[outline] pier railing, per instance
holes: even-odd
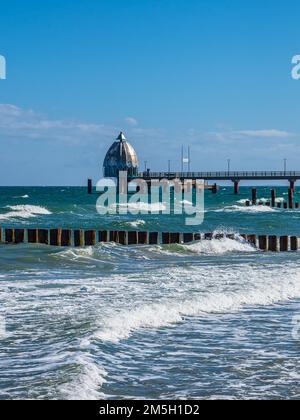
[[[168,178],[193,179],[216,180],[240,180],[245,179],[249,180],[254,179],[270,179],[268,180],[275,179],[295,179],[293,180],[300,179],[300,171],[230,171],[208,172],[151,172],[147,171],[139,174],[139,176],[145,179],[159,179]]]

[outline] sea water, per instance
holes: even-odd
[[[223,188],[216,196],[206,191],[204,224],[198,227],[185,227],[184,216],[149,215],[99,216],[96,210],[97,195],[88,196],[85,188],[0,188],[0,226],[5,227],[53,227],[128,230],[224,232],[234,233],[236,238],[197,242],[185,245],[124,247],[114,244],[100,244],[95,247],[79,248],[52,248],[41,245],[0,246],[0,399],[123,399],[130,398],[211,399],[300,398],[300,338],[297,320],[300,314],[300,265],[298,253],[264,253],[255,249],[240,237],[241,233],[300,235],[300,210],[289,211],[256,206],[247,208],[244,201],[251,198],[251,188],[242,188],[239,196],[233,195],[232,188]],[[269,199],[271,188],[258,188],[258,197]],[[287,188],[278,188],[278,198],[286,199]]]

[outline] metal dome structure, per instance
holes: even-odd
[[[137,176],[139,164],[138,160],[137,155],[133,147],[127,141],[125,136],[122,131],[117,139],[112,145],[108,151],[105,158],[103,166],[104,177],[118,177],[120,171],[127,171],[129,176]]]

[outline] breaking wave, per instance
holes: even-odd
[[[234,252],[256,252],[257,250],[251,244],[247,243],[244,239],[240,237],[236,237],[235,239],[225,238],[219,239],[205,240],[189,244],[183,246],[186,250],[197,254],[216,255],[221,255]]]
[[[267,206],[256,206],[244,207],[236,205],[232,205],[234,206],[227,206],[221,209],[213,210],[217,213],[222,212],[230,213],[233,212],[237,212],[256,213],[265,213],[276,212],[277,210]]]
[[[26,219],[36,217],[39,215],[50,215],[52,214],[47,208],[39,206],[31,205],[17,205],[13,206],[7,206],[6,208],[12,210],[4,214],[0,214],[0,220],[6,220],[20,218]]]
[[[210,268],[209,272],[204,267],[196,267],[192,278],[186,283],[191,285],[186,288],[183,294],[178,294],[173,297],[169,296],[158,301],[147,304],[133,305],[131,309],[121,310],[104,320],[102,325],[92,338],[100,341],[116,343],[129,337],[136,332],[147,329],[158,329],[184,322],[186,317],[204,317],[213,314],[220,314],[233,313],[250,306],[264,306],[300,297],[300,277],[299,270],[295,268],[288,270],[277,267],[266,267],[261,270],[250,266],[244,267],[239,266],[239,270],[216,268]],[[186,277],[188,273],[178,269],[176,276],[179,282],[180,277]]]
[[[138,220],[134,221],[128,222],[126,224],[134,228],[136,228],[146,225],[146,222],[143,220]]]
[[[98,400],[106,398],[100,390],[102,386],[106,381],[105,378],[107,375],[106,371],[101,367],[100,367],[93,361],[89,355],[80,354],[76,356],[74,361],[78,367],[80,372],[73,381],[64,385],[60,387],[60,391],[64,397],[70,400],[78,400],[82,401],[87,400]]]

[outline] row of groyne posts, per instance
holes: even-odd
[[[293,209],[299,209],[299,202],[295,202],[294,198],[294,194],[295,190],[291,188],[289,188],[288,193],[288,200],[286,201],[279,201],[278,202],[276,189],[272,189],[271,192],[271,197],[269,201],[263,201],[258,198],[257,189],[253,188],[252,191],[252,201],[248,200],[244,203],[247,207],[252,206],[250,205],[255,206],[259,205],[260,206],[264,205],[267,206],[274,208]]]
[[[257,235],[217,233],[190,233],[166,232],[117,231],[82,230],[60,229],[24,229],[0,228],[0,242],[3,244],[20,244],[24,243],[33,244],[40,244],[58,247],[77,247],[94,246],[98,243],[114,243],[122,245],[161,245],[186,244],[201,241],[206,241],[227,239],[243,241],[262,251],[281,252],[298,251],[299,247],[299,238],[296,236],[277,236]]]

